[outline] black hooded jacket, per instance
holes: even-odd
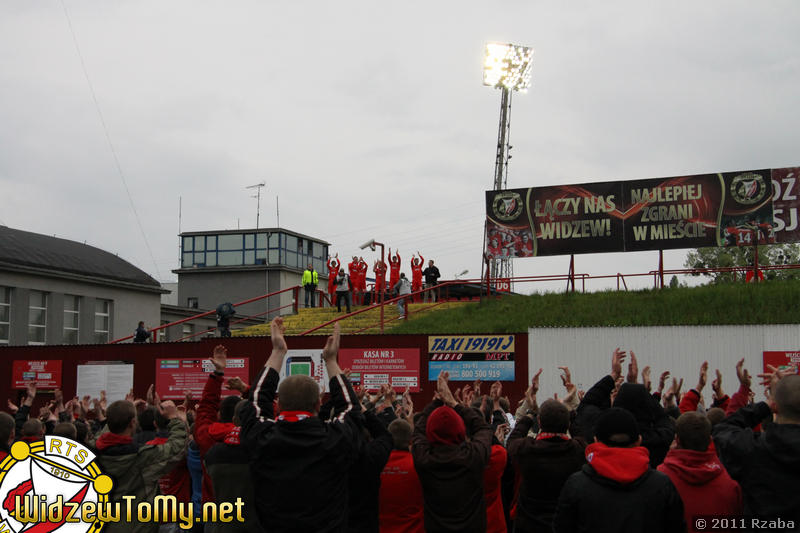
[[[642,440],[642,445],[650,451],[650,465],[654,468],[662,463],[674,438],[675,426],[673,421],[642,384],[625,383],[620,387],[613,406],[626,409],[634,415]],[[606,375],[587,392],[578,408],[575,424],[579,432],[587,442],[594,442],[594,426],[599,415],[606,409],[611,407],[610,396],[615,384],[612,376]]]
[[[796,527],[800,524],[800,497],[797,490],[800,485],[800,424],[769,424],[763,433],[755,434],[751,429],[772,414],[767,403],[760,402],[742,408],[714,426],[713,431],[714,443],[720,458],[731,477],[742,486],[745,514],[764,519],[780,517],[784,520],[793,520]]]
[[[682,500],[668,476],[648,467],[647,451],[642,448],[612,448],[599,444],[592,444],[587,449],[587,458],[590,464],[583,465],[582,470],[571,475],[562,489],[553,523],[553,532],[558,533],[590,532],[594,533],[615,532],[679,533],[686,531]]]

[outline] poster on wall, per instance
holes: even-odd
[[[419,392],[420,366],[420,350],[415,348],[372,348],[360,349],[339,349],[339,363],[341,368],[348,368],[352,371],[350,379],[354,386],[363,385],[369,390],[377,390],[382,385],[390,385],[398,392],[404,391],[407,386],[411,392]]]
[[[428,379],[435,382],[442,371],[449,372],[451,381],[472,381],[478,379],[485,381],[515,381],[514,357],[515,353],[515,337],[512,333],[505,335],[469,335],[457,336],[445,335],[428,337]]]
[[[784,372],[788,372],[792,374],[800,374],[800,350],[794,351],[763,351],[763,371],[768,373],[767,364],[775,367]]]
[[[12,389],[23,389],[27,388],[28,383],[35,382],[38,390],[49,390],[61,388],[62,380],[62,360],[14,360],[12,367]]]
[[[487,255],[496,258],[688,248],[738,246],[753,244],[755,239],[762,244],[775,243],[778,222],[773,213],[774,184],[779,183],[788,202],[794,202],[795,169],[763,169],[745,171],[598,183],[537,187],[486,192],[487,232]],[[789,205],[775,203],[786,221],[784,239],[792,238],[789,228],[797,229],[790,216],[797,214]]]
[[[116,363],[102,364],[94,363],[77,365],[77,378],[76,395],[81,398],[87,395],[93,398],[100,398],[100,391],[106,391],[106,397],[109,404],[118,400],[124,400],[129,391],[133,388],[134,378],[134,364]]]
[[[200,399],[209,374],[214,371],[214,365],[206,358],[171,358],[169,359],[156,359],[156,378],[155,389],[162,400],[183,400],[187,391],[195,401]],[[228,357],[225,373],[225,380],[234,377],[238,377],[249,384],[249,358]],[[226,396],[239,393],[235,391],[230,391],[223,385],[221,395]]]
[[[280,373],[280,380],[287,376],[296,375],[306,375],[314,379],[319,385],[321,392],[327,392],[329,380],[326,367],[323,360],[319,349],[314,349],[304,350],[289,350],[286,355]],[[340,358],[340,368],[346,368],[341,362]]]

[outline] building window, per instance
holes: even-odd
[[[97,344],[109,342],[109,337],[111,321],[111,301],[107,300],[97,299],[95,303],[95,317],[94,340]]]
[[[0,287],[0,344],[8,344],[10,336],[10,301],[11,289],[7,287]]]
[[[158,342],[165,342],[167,338],[166,332],[167,334],[167,328],[162,328],[158,330]],[[161,326],[163,326],[169,323],[168,321],[164,320],[161,321]]]
[[[72,295],[64,295],[64,319],[63,344],[78,344],[80,304],[80,297]]]
[[[191,340],[188,337],[192,335],[194,332],[194,324],[184,323],[182,326],[182,340],[187,340],[185,341]]]
[[[199,301],[197,297],[188,297],[187,300],[187,307],[197,309],[199,306]]]
[[[47,303],[47,294],[43,292],[31,290],[29,296],[29,309],[28,332],[28,344],[35,345],[45,344],[46,340],[46,325]]]

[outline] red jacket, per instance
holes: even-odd
[[[379,496],[379,517],[381,533],[424,533],[424,503],[421,485],[415,469],[411,452],[403,450],[393,450],[381,475],[381,480]]]
[[[218,442],[209,432],[212,425],[218,422],[218,415],[223,377],[211,372],[204,387],[201,399],[197,411],[195,420],[194,437],[199,449],[201,457],[204,457],[211,447]],[[202,502],[214,501],[213,485],[203,463]]]
[[[484,487],[487,512],[487,533],[506,533],[507,530],[501,493],[501,478],[506,467],[507,457],[507,450],[501,445],[497,444],[493,444],[491,450],[491,454],[489,462],[484,472]]]
[[[658,470],[668,475],[683,500],[685,518],[690,532],[698,531],[694,528],[695,521],[693,517],[700,515],[735,516],[741,514],[743,509],[741,488],[737,482],[733,480],[719,460],[714,450],[711,448],[705,452],[683,449],[673,449],[669,451],[663,463],[658,466]]]

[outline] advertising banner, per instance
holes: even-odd
[[[192,398],[196,400],[200,399],[209,374],[214,371],[214,365],[206,358],[173,358],[171,359],[156,359],[156,377],[155,390],[162,400],[183,400],[186,392],[190,393]],[[225,380],[237,376],[249,385],[249,357],[242,358],[228,357],[225,372]],[[223,385],[221,395],[224,397],[239,392],[227,390]]]
[[[404,391],[406,387],[410,387],[410,392],[419,392],[420,366],[420,350],[415,348],[389,348],[373,349],[339,349],[339,364],[341,368],[349,368],[351,372],[351,383],[355,386],[363,384],[368,390],[377,390],[382,385],[390,384],[398,393]]]
[[[791,243],[800,242],[800,222],[798,218],[798,209],[800,205],[800,167],[795,167],[772,170],[772,182],[774,217],[774,230],[777,243]]]
[[[459,336],[445,335],[428,337],[429,360],[428,365],[428,380],[436,381],[441,371],[449,372],[451,381],[471,381],[478,379],[489,381],[513,381],[515,377],[514,355],[515,337],[512,333],[507,335],[463,335]]]
[[[36,361],[26,360],[14,360],[12,367],[12,389],[25,389],[30,382],[35,382],[38,390],[61,388],[62,378],[62,360],[40,360]]]
[[[800,374],[800,350],[795,351],[763,351],[763,372],[769,372],[767,365],[771,365],[783,371],[788,371],[794,374]]]
[[[644,180],[537,187],[486,192],[487,225],[487,255],[494,257],[526,257],[569,254],[746,245],[746,238],[758,238],[766,243],[776,242],[773,217],[773,176],[790,169],[760,170],[648,179]],[[791,180],[791,175],[780,179]]]

